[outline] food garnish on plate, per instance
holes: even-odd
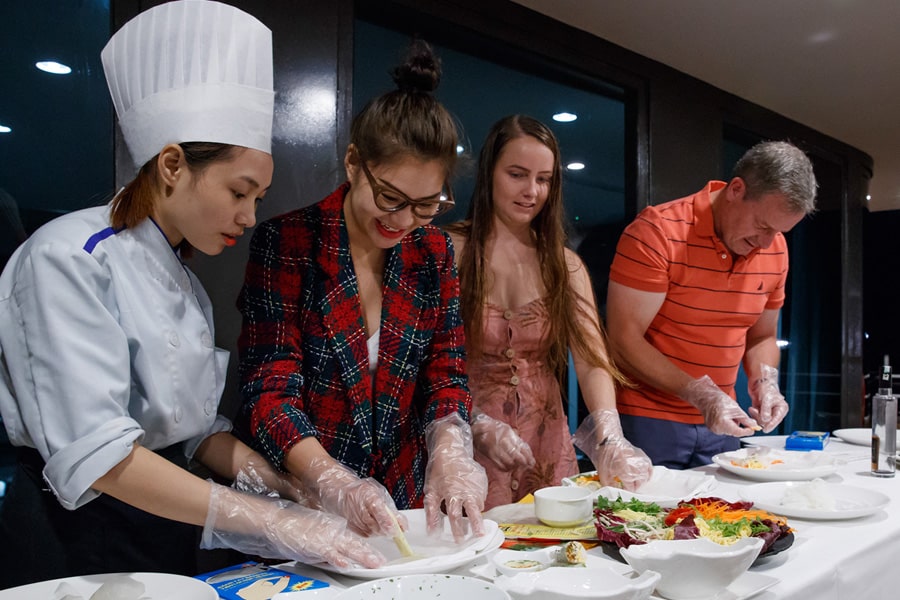
[[[571,479],[576,485],[586,487],[593,489],[598,489],[602,486],[599,480],[598,472],[594,471],[592,472],[582,473],[572,477]]]
[[[615,543],[620,548],[655,540],[692,539],[702,537],[723,545],[729,545],[744,537],[760,537],[765,542],[760,554],[766,552],[778,539],[787,536],[791,531],[785,518],[753,507],[753,502],[728,502],[718,497],[703,497],[679,502],[674,508],[664,508],[655,503],[641,501],[636,499],[624,500],[620,497],[612,500],[600,495],[594,512],[597,537],[602,541]]]
[[[529,559],[514,559],[512,560],[505,561],[504,565],[509,568],[514,569],[530,569],[541,566],[541,562]]]
[[[577,541],[571,541],[564,544],[559,550],[559,556],[558,561],[571,565],[585,565],[586,561],[586,550],[584,545]]]
[[[757,455],[752,455],[745,458],[735,458],[730,460],[730,463],[735,466],[751,469],[766,469],[775,464],[782,464],[785,462],[780,459],[772,459],[770,460],[762,458],[762,459]]]

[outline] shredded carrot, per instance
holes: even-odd
[[[784,518],[759,509],[736,509],[723,502],[695,502],[690,503],[699,515],[706,520],[717,518],[724,522],[735,522],[745,518],[751,521],[767,519],[784,525],[787,522]]]

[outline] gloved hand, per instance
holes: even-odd
[[[399,513],[391,496],[381,484],[372,478],[360,478],[347,467],[330,458],[317,458],[312,460],[308,468],[309,472],[315,474],[315,484],[308,487],[307,495],[322,508],[331,513],[344,517],[351,529],[365,536],[378,535],[395,535],[398,521],[402,529],[407,529],[408,525],[405,517]]]
[[[778,369],[761,363],[760,376],[748,382],[748,391],[751,398],[751,406],[748,412],[762,427],[765,433],[771,432],[783,419],[789,411],[789,407],[784,397],[780,392],[778,382]]]
[[[471,425],[475,450],[489,459],[498,467],[505,471],[512,471],[518,468],[529,468],[535,466],[535,461],[531,448],[515,431],[511,426],[504,422],[493,418],[482,412],[473,417]]]
[[[458,542],[464,538],[470,524],[474,535],[484,535],[482,513],[489,483],[484,468],[473,459],[472,429],[457,413],[432,421],[426,428],[425,434],[428,462],[426,467],[424,504],[428,532],[441,531],[443,526],[441,507],[445,507],[454,539]]]
[[[340,517],[308,508],[286,500],[243,493],[211,482],[209,505],[200,547],[204,549],[229,548],[252,555],[313,563],[324,561],[339,567],[347,567],[354,564],[369,568],[377,568],[386,562],[382,554],[369,546],[365,540],[347,529],[346,521]]]
[[[679,395],[682,399],[696,407],[704,417],[706,427],[715,434],[742,437],[751,435],[761,427],[743,411],[735,400],[723,392],[712,380],[707,374],[702,377],[694,380],[683,388]]]
[[[590,459],[597,470],[599,482],[604,486],[620,487],[633,492],[652,477],[653,466],[651,460],[642,450],[634,446],[624,437],[617,411],[602,409],[593,412],[583,421],[574,434],[573,441]]]
[[[304,498],[300,490],[301,485],[298,479],[291,475],[278,472],[265,458],[255,452],[248,455],[238,470],[235,476],[233,486],[237,490],[257,495],[276,496],[298,502],[302,502]]]

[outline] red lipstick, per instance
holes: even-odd
[[[390,231],[384,228],[384,226],[377,220],[375,220],[376,227],[380,234],[384,237],[395,240],[402,238],[406,234],[405,230],[394,231]]]

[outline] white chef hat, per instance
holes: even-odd
[[[154,7],[136,16],[115,33],[100,54],[113,102],[125,140],[136,165],[140,167],[159,152],[166,144],[196,141],[237,145],[270,153],[274,100],[271,31],[254,17],[232,6],[207,0],[179,0]]]

